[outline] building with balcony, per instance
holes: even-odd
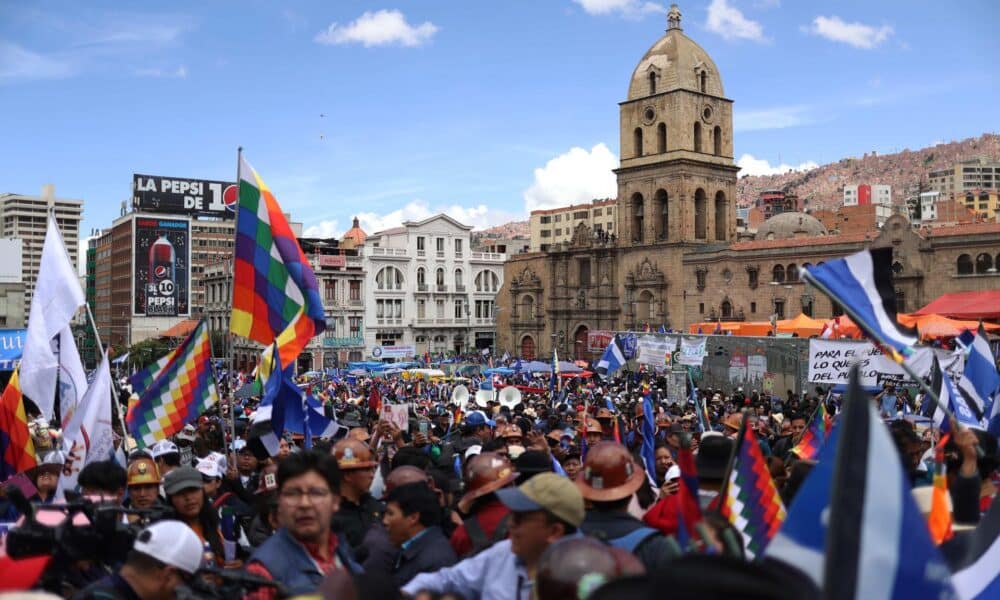
[[[928,175],[928,183],[931,190],[939,192],[946,198],[960,199],[972,190],[993,189],[1000,188],[1000,162],[983,157],[958,162],[948,168],[932,171]]]
[[[493,347],[495,334],[494,315],[495,298],[503,282],[503,267],[507,254],[472,251],[472,227],[462,224],[442,213],[419,222],[406,222],[400,227],[370,234],[364,242],[363,261],[367,284],[364,291],[365,324],[364,331],[366,357],[370,357],[377,346],[379,355],[395,357],[464,353]]]
[[[609,235],[615,233],[616,221],[617,201],[613,199],[604,199],[585,204],[572,205],[551,209],[536,210],[531,212],[529,219],[530,252],[546,251],[558,244],[567,243],[572,239],[575,229],[582,224],[595,231],[601,231]]]

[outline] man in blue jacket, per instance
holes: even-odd
[[[400,551],[393,570],[393,575],[398,586],[402,586],[419,573],[430,572],[453,565],[458,559],[448,539],[443,533],[440,526],[441,510],[437,495],[426,482],[415,482],[396,487],[389,492],[383,521],[390,540]]]

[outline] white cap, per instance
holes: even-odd
[[[201,563],[203,555],[203,546],[197,534],[189,527],[180,521],[172,520],[164,520],[151,525],[138,534],[133,549],[141,553],[151,557],[167,565],[175,567],[191,574],[195,573]]]
[[[239,452],[245,448],[247,444],[245,440],[241,439],[236,439],[238,440],[233,441],[231,445],[231,450],[235,452]]]
[[[173,453],[179,453],[179,450],[175,443],[169,440],[161,440],[152,446],[150,449],[151,456],[155,459],[166,454]]]
[[[674,464],[669,467],[666,472],[664,479],[668,481],[682,477],[680,469],[678,465]]]
[[[468,448],[465,453],[464,456],[465,459],[468,459],[473,456],[480,454],[482,451],[482,445],[473,445]]]
[[[204,460],[209,460],[214,462],[218,465],[220,470],[224,472],[228,470],[228,460],[224,454],[217,452],[212,451],[206,456]]]
[[[222,479],[223,474],[218,464],[218,463],[208,458],[197,461],[196,468],[203,476]]]

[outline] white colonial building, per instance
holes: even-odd
[[[502,285],[504,253],[472,252],[471,226],[463,225],[443,213],[418,222],[406,222],[400,227],[370,234],[364,242],[363,259],[367,281],[364,287],[365,308],[364,331],[366,358],[403,358],[413,356],[464,353],[493,347],[495,335],[494,308],[495,298]]]

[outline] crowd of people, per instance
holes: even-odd
[[[115,564],[86,559],[50,563],[35,585],[67,597],[157,600],[176,597],[198,577],[244,576],[247,597],[268,598],[318,593],[327,598],[447,598],[471,600],[660,597],[667,588],[674,597],[816,597],[816,585],[794,565],[771,559],[748,562],[740,532],[720,513],[719,495],[743,423],[760,448],[784,505],[790,506],[815,461],[800,458],[795,450],[815,414],[837,416],[840,398],[820,388],[801,395],[770,396],[754,390],[689,390],[686,402],[667,403],[665,379],[653,373],[619,373],[607,379],[568,378],[558,389],[520,376],[493,378],[494,400],[454,404],[454,383],[409,381],[398,375],[303,381],[341,428],[333,438],[307,439],[287,431],[272,457],[249,419],[260,398],[233,400],[234,421],[225,401],[168,439],[127,453],[127,465],[111,460],[88,463],[78,477],[81,496],[124,508],[120,517],[138,532],[131,551]],[[954,522],[975,524],[995,497],[999,462],[996,437],[965,429],[952,437],[947,446]],[[873,400],[886,418],[900,457],[916,489],[928,483],[938,430],[896,417],[901,399],[888,387]],[[31,502],[52,506],[61,464],[57,455],[25,475],[35,489]],[[695,477],[702,521],[690,536],[679,492],[683,476]],[[407,404],[407,426],[395,425],[372,399],[374,389],[381,405]],[[499,402],[499,389],[514,384],[524,390],[515,406]],[[0,507],[11,522],[21,510],[5,490]],[[647,470],[643,456],[652,422],[655,467]],[[694,456],[693,472],[682,472],[681,454]]]

